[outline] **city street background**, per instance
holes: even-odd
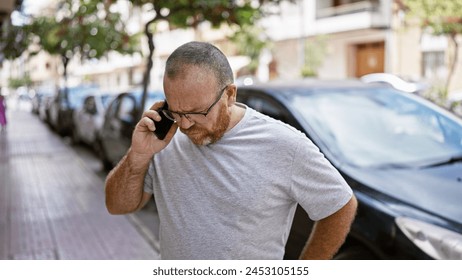
[[[458,206],[462,196],[462,124],[460,120],[462,113],[462,0],[290,0],[190,1],[86,0],[0,0],[0,95],[7,100],[8,130],[0,132],[0,259],[159,259],[159,221],[153,200],[141,211],[129,215],[111,216],[105,208],[104,181],[108,171],[119,162],[130,146],[133,129],[144,111],[154,102],[165,99],[163,76],[167,59],[178,46],[191,41],[209,42],[221,50],[229,61],[238,89],[238,101],[295,127],[310,137],[350,184],[359,201],[358,215],[339,255],[345,259],[462,259],[462,209]],[[286,258],[297,258],[308,237],[310,221],[300,206],[296,212],[286,249]],[[332,88],[328,98],[310,99],[317,93],[327,89],[326,85]],[[285,97],[296,93],[307,101],[294,104]],[[274,84],[288,85],[282,92],[270,90]]]
[[[30,104],[25,101],[9,100],[7,115],[9,121],[7,131],[0,132],[0,259],[159,259],[157,248],[156,223],[157,218],[154,205],[150,204],[137,214],[114,216],[107,213],[104,201],[104,180],[106,175],[94,154],[86,146],[72,146],[68,138],[62,138],[52,132],[46,124],[40,121],[38,117],[30,112]]]

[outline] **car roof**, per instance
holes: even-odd
[[[277,92],[278,95],[288,95],[299,94],[301,90],[308,92],[312,90],[313,91],[320,89],[332,89],[365,88],[390,88],[390,85],[378,84],[368,84],[356,79],[334,80],[306,79],[301,80],[277,81],[271,81],[271,82],[238,87],[241,89],[250,89],[266,91],[266,92],[273,93]]]

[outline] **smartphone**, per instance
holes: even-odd
[[[156,111],[161,115],[161,121],[154,121],[156,129],[154,133],[158,139],[163,140],[167,134],[174,122],[166,117],[162,112],[162,110],[167,109],[168,109],[168,105],[166,101],[165,100],[163,107],[162,107]]]

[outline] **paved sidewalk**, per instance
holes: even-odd
[[[158,253],[132,222],[130,216],[111,216],[106,210],[104,203],[104,181],[89,169],[70,147],[66,145],[60,137],[50,131],[46,125],[40,121],[38,117],[26,111],[10,110],[8,114],[8,128],[6,132],[0,132],[0,259],[70,259],[74,260],[87,259],[159,259]]]

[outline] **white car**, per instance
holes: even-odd
[[[419,94],[423,92],[429,88],[429,85],[424,82],[410,82],[403,79],[395,75],[388,73],[371,73],[361,77],[360,80],[365,83],[381,83],[388,84],[393,87],[404,92],[415,93]]]
[[[114,93],[104,92],[93,92],[84,98],[83,104],[80,108],[76,108],[73,114],[73,119],[74,125],[72,131],[73,142],[76,143],[82,142],[93,147],[95,149],[97,149],[98,134],[103,124],[105,111],[111,100],[116,96]]]

